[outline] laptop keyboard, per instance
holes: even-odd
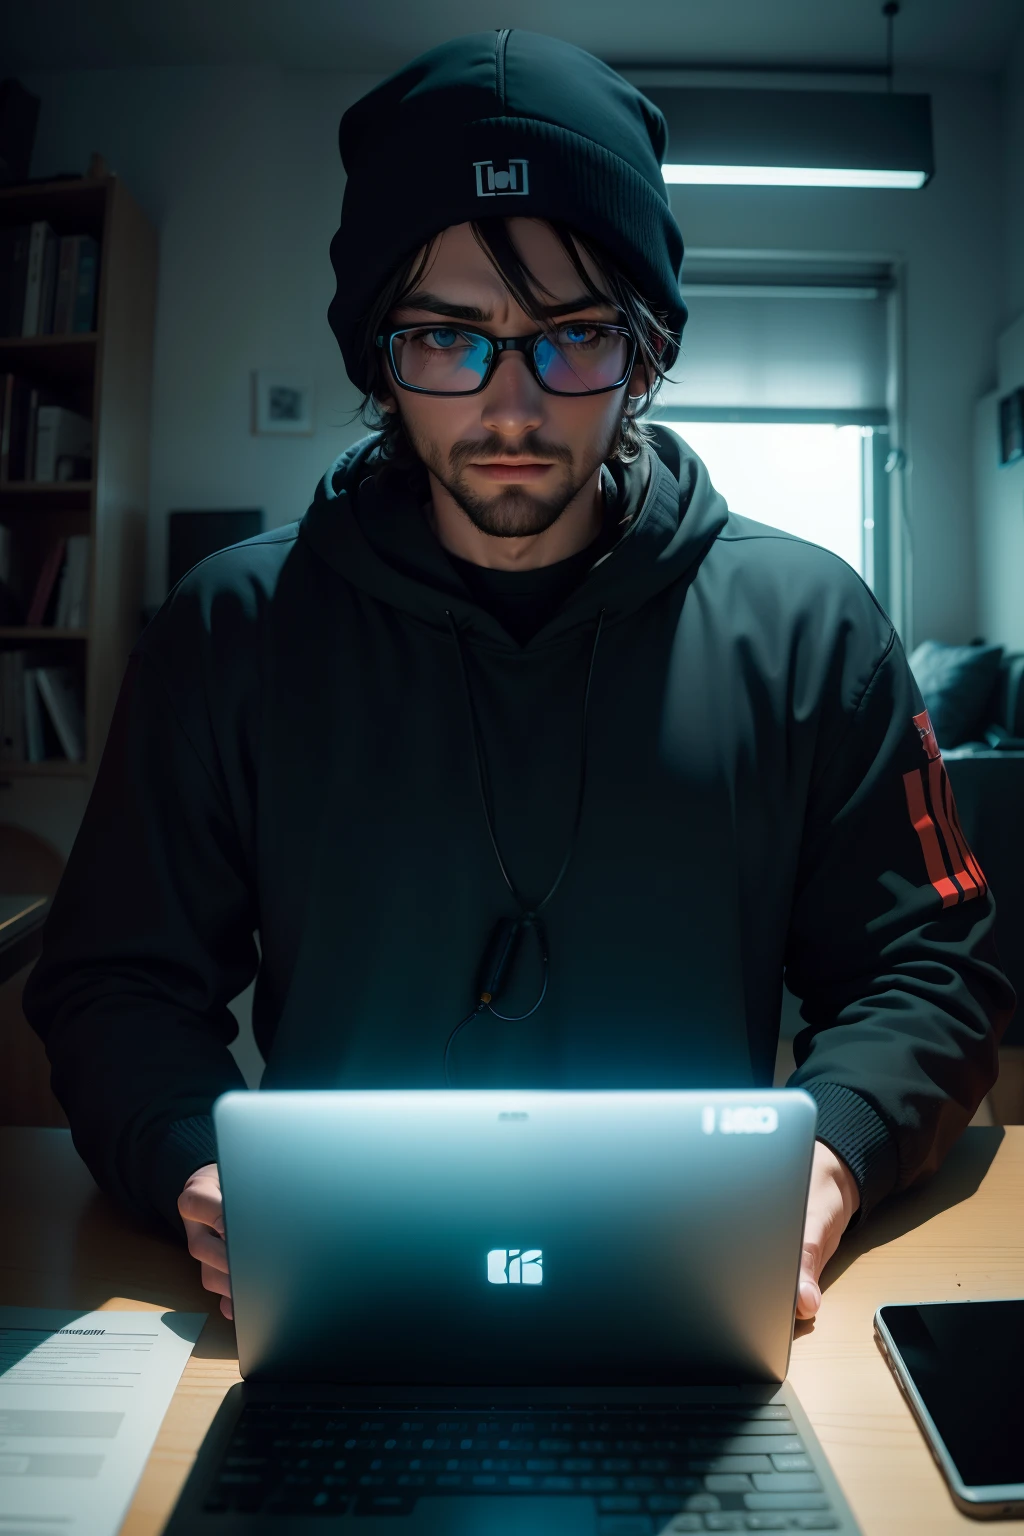
[[[282,1405],[249,1403],[244,1408],[203,1506],[210,1512],[258,1512],[316,1516],[410,1514],[419,1498],[493,1494],[590,1496],[595,1502],[601,1536],[655,1536],[698,1531],[826,1531],[841,1525],[785,1405],[754,1407],[559,1405],[500,1407],[453,1405]]]

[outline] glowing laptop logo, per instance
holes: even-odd
[[[717,1129],[724,1134],[770,1134],[778,1129],[778,1112],[773,1106],[722,1106],[717,1118]],[[706,1134],[714,1134],[716,1127],[716,1107],[708,1105],[703,1108],[701,1119],[702,1131]]]
[[[522,1250],[516,1249],[498,1249],[487,1252],[487,1278],[490,1283],[498,1285],[513,1284],[540,1285],[543,1280],[543,1258],[541,1249]]]

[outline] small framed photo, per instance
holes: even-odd
[[[1024,389],[1018,389],[999,400],[1000,459],[1000,465],[1006,465],[1024,457]]]
[[[264,370],[253,370],[253,432],[259,434],[311,435],[313,431],[313,386],[298,379],[295,374]]]

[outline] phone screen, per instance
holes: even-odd
[[[968,1486],[1024,1483],[1024,1435],[1021,1430],[1022,1388],[1024,1381],[1024,1300],[883,1306],[880,1314],[919,1393],[963,1481]]]

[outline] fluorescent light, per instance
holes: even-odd
[[[929,96],[872,91],[815,91],[760,89],[658,87],[644,92],[665,115],[669,138],[663,175],[669,184],[856,188],[921,189],[935,171]]]
[[[793,167],[666,164],[661,167],[666,184],[785,186],[902,189],[909,190],[919,189],[927,179],[927,172],[919,170],[863,170],[827,167]]]

